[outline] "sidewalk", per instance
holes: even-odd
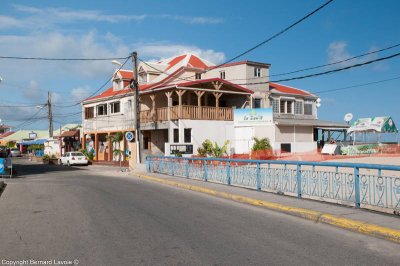
[[[156,173],[147,173],[143,164],[129,174],[134,175],[143,175],[143,178],[148,179],[144,176],[154,177],[160,179],[159,181],[164,180],[170,183],[170,185],[175,185],[168,181],[183,183],[178,187],[184,187],[190,189],[189,186],[194,186],[202,188],[206,191],[217,191],[219,195],[224,195],[224,193],[235,195],[223,198],[245,197],[259,201],[263,201],[274,204],[283,205],[289,209],[305,209],[320,216],[335,216],[344,221],[340,222],[351,224],[351,220],[359,221],[363,223],[370,224],[397,230],[396,234],[400,234],[400,216],[372,211],[365,209],[356,209],[352,207],[306,199],[300,199],[289,196],[266,192],[259,192],[255,190],[215,183],[201,181],[197,180],[158,174]],[[364,229],[360,229],[354,230],[349,227],[361,226],[357,224],[348,227],[344,226],[338,226],[363,233]],[[375,230],[375,227],[371,227],[369,235],[380,235],[372,232],[371,230]],[[208,194],[217,194],[213,192],[204,192]],[[307,218],[303,215],[297,215],[302,217]],[[330,222],[324,222],[331,224],[336,225]],[[191,189],[198,191],[200,189]],[[243,202],[243,200],[236,200]],[[246,202],[249,203],[248,199]]]

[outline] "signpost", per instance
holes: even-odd
[[[126,132],[125,136],[126,140],[128,140],[130,143],[134,138],[134,134],[131,132]]]

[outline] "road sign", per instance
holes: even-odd
[[[128,141],[132,141],[134,138],[134,134],[131,132],[126,132],[125,136]]]

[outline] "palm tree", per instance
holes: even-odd
[[[120,164],[120,171],[122,171],[122,165],[121,156],[124,151],[120,149],[120,143],[123,139],[124,134],[121,132],[117,132],[116,134],[107,136],[107,139],[111,139],[112,144],[112,148],[116,142],[118,145],[118,149],[113,149],[113,153],[116,155],[118,155],[118,159]],[[111,150],[111,147],[110,148]]]
[[[253,137],[253,140],[256,142],[253,144],[252,151],[265,150],[271,150],[272,148],[270,144],[270,142],[268,138],[265,138],[259,139],[255,137]]]

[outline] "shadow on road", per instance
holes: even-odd
[[[30,160],[24,159],[18,159],[13,161],[13,168],[16,170],[17,174],[12,176],[14,177],[12,178],[22,178],[27,177],[30,175],[41,174],[49,172],[59,172],[63,171],[64,172],[69,171],[74,172],[72,171],[82,170],[82,168],[80,168],[72,166],[71,167],[65,166],[54,165],[35,163],[28,161]]]

